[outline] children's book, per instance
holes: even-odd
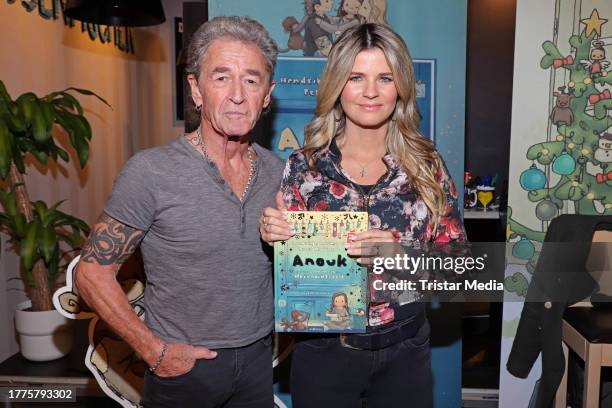
[[[350,238],[350,233],[366,231],[368,227],[368,216],[366,212],[321,212],[313,211],[297,212],[291,211],[286,213],[289,221],[294,227],[296,234],[288,240],[276,242],[274,246],[275,302],[275,331],[280,332],[318,332],[341,333],[364,333],[366,328],[367,288],[367,269],[359,264],[347,254],[345,246]]]

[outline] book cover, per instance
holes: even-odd
[[[367,290],[367,269],[359,265],[356,260],[348,256],[345,248],[350,232],[360,232],[368,230],[368,216],[366,212],[318,212],[314,211],[296,212],[286,212],[289,221],[295,227],[296,235],[286,241],[275,242],[274,248],[275,298],[275,331],[280,332],[318,332],[341,333],[364,333],[366,326]]]

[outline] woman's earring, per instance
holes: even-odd
[[[196,112],[201,113],[202,109],[202,105],[197,105],[195,108]]]
[[[333,111],[333,115],[335,122],[340,122],[342,119],[341,113],[339,118],[338,115],[337,110],[334,109]]]

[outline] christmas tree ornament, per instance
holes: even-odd
[[[549,221],[558,215],[558,206],[553,202],[549,199],[545,199],[540,202],[536,207],[536,217],[542,221]]]
[[[540,189],[544,187],[546,183],[546,177],[545,173],[541,170],[537,168],[535,164],[532,164],[530,168],[526,170],[521,173],[519,181],[522,188],[527,191],[532,191]]]
[[[608,181],[611,181],[612,179],[612,171],[610,172],[604,173],[600,173],[596,174],[596,181],[598,184],[602,184]]]
[[[581,152],[582,155],[585,156],[586,156],[590,153],[588,149],[582,149]]]
[[[606,205],[605,203],[605,208],[607,209],[611,209],[612,207],[612,203],[607,203]]]
[[[570,107],[570,102],[573,96],[573,90],[571,89],[567,92],[565,92],[565,86],[558,87],[559,92],[553,92],[553,96],[557,97],[556,101],[555,106],[551,111],[550,118],[553,124],[558,125],[564,124],[567,125],[571,125],[574,119],[574,114]]]
[[[590,77],[588,77],[584,79],[583,82],[585,85],[589,85],[592,82]]]
[[[573,149],[575,146],[575,144],[571,142],[570,142],[567,147],[570,149]]]
[[[595,160],[597,160],[601,163],[612,163],[612,134],[608,133],[604,133],[598,140],[598,146],[595,151],[594,156]]]
[[[553,60],[553,66],[555,69],[568,65],[572,65],[574,62],[573,57],[574,56],[570,55],[563,59],[562,58],[556,59]]]
[[[607,89],[606,89],[600,93],[590,94],[588,100],[590,104],[595,104],[600,101],[612,99],[612,93]]]
[[[557,141],[562,141],[564,140],[564,136],[560,135],[557,135],[556,138]]]
[[[603,77],[607,77],[608,76],[608,72],[604,70],[604,72],[603,70],[601,74]]]
[[[512,247],[512,255],[516,258],[525,260],[529,260],[533,256],[535,252],[535,248],[532,242],[524,236]]]
[[[596,78],[601,76],[602,71],[609,65],[609,61],[605,61],[606,56],[605,54],[605,50],[603,47],[604,43],[601,41],[592,41],[592,47],[590,50],[589,60],[582,60],[580,61],[586,69],[588,69],[591,75],[591,78]]]
[[[593,9],[593,10],[589,18],[580,20],[581,23],[586,25],[585,31],[586,37],[590,37],[593,31],[601,38],[601,29],[602,25],[606,23],[609,20],[600,18],[597,9]]]
[[[595,194],[591,192],[589,192],[586,196],[587,199],[592,200],[595,198]]]
[[[575,87],[575,83],[572,81],[571,80],[568,84],[569,89],[570,88],[574,88]]]
[[[578,187],[579,186],[579,182],[577,181],[572,181],[571,185],[574,187]]]
[[[564,175],[568,175],[574,172],[576,167],[576,163],[574,159],[568,152],[564,150],[553,162],[552,170],[557,174]]]
[[[542,154],[544,155],[548,155],[549,151],[549,150],[545,148],[543,149],[542,150]]]

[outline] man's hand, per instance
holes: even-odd
[[[201,359],[213,359],[217,357],[217,353],[205,347],[196,347],[181,343],[176,343],[174,344],[168,344],[166,352],[160,364],[155,371],[155,375],[162,377],[175,377],[186,373],[194,368],[196,360]],[[161,355],[161,346],[159,352]],[[150,363],[155,365],[155,362]]]

